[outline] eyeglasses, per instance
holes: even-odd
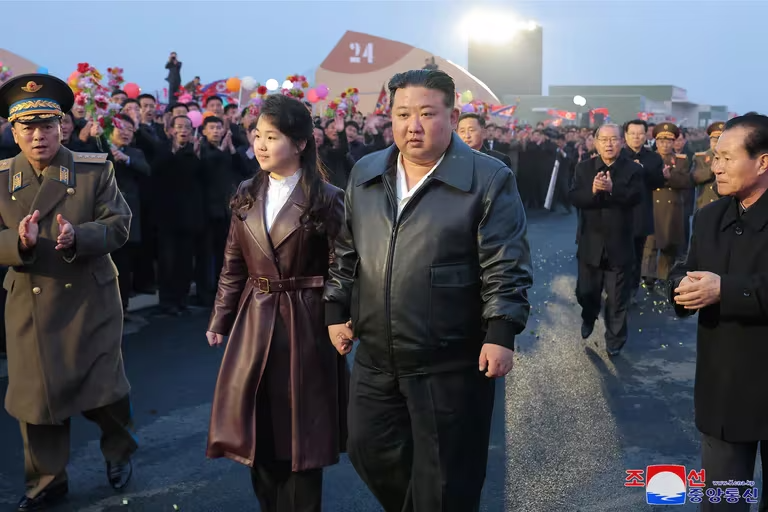
[[[601,143],[604,144],[609,143],[613,144],[617,144],[620,140],[619,138],[614,137],[612,138],[600,138],[596,139]]]

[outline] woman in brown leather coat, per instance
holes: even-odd
[[[311,116],[301,102],[286,96],[274,95],[264,100],[255,132],[254,150],[262,172],[241,184],[232,203],[233,214],[215,304],[206,335],[211,346],[220,344],[229,337],[215,390],[206,456],[213,458],[226,457],[251,467],[252,483],[263,512],[313,512],[321,510],[322,468],[336,463],[345,444],[347,364],[327,339],[321,298],[334,240],[343,219],[343,191],[326,183],[318,164]]]

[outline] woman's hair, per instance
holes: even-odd
[[[288,96],[275,94],[267,97],[261,105],[258,119],[265,118],[281,133],[288,138],[299,148],[306,143],[299,156],[299,163],[302,173],[299,183],[303,190],[306,200],[306,205],[301,217],[301,223],[315,228],[318,232],[327,233],[333,236],[340,227],[329,223],[339,224],[339,219],[331,219],[329,201],[324,201],[321,193],[323,185],[327,180],[327,175],[318,158],[313,132],[314,125],[310,113],[300,101]],[[258,192],[267,180],[267,173],[261,170],[253,177],[249,186],[240,188],[230,203],[233,213],[242,220],[253,206]]]

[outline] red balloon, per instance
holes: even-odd
[[[134,83],[128,83],[123,87],[123,91],[127,94],[128,98],[135,99],[141,94],[141,90],[139,86]]]
[[[307,100],[311,103],[315,103],[319,101],[320,99],[318,96],[317,91],[314,89],[310,89],[307,93]]]

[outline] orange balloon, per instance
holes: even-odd
[[[206,117],[211,117],[215,115],[213,112],[207,111],[204,113],[203,114],[203,119],[208,118]]]
[[[236,77],[232,77],[227,80],[226,83],[227,90],[231,92],[239,92],[239,91],[241,87],[241,81],[240,79]]]

